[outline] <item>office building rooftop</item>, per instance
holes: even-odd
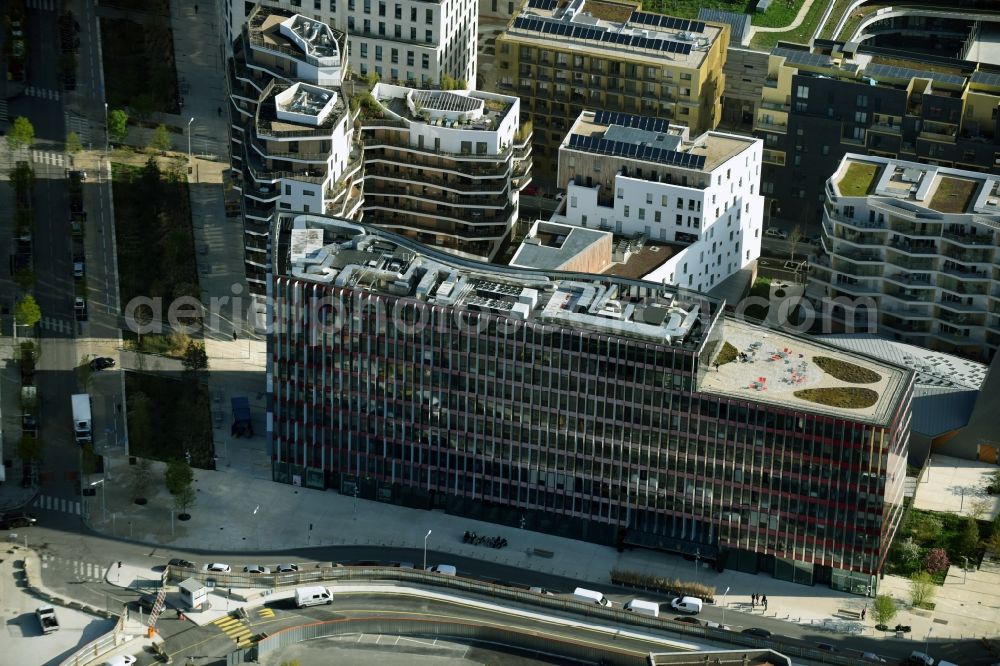
[[[507,316],[514,319],[539,321],[696,350],[720,310],[719,303],[700,294],[647,282],[580,273],[560,273],[512,269],[457,258],[390,233],[344,220],[307,215],[296,216],[291,230],[286,275],[311,282],[412,298],[430,303]]]
[[[640,11],[637,4],[588,0],[529,0],[525,8],[508,26],[507,34],[553,48],[573,48],[607,56],[609,52],[627,53],[630,60],[670,61],[675,66],[699,67],[711,46],[723,32],[722,28],[702,22]]]
[[[580,255],[591,250],[594,246],[602,241],[607,241],[607,254],[606,261],[610,262],[611,232],[543,221],[537,221],[512,258],[509,265],[518,268],[525,268],[543,270],[566,270],[565,267]]]

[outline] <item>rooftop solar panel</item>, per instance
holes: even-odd
[[[987,85],[1000,86],[1000,72],[986,71],[980,70],[973,73],[971,79],[973,82]]]

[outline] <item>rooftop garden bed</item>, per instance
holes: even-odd
[[[877,165],[857,162],[852,162],[848,164],[846,172],[838,184],[838,189],[843,196],[864,196],[868,194],[874,181],[879,168]]]
[[[979,185],[976,181],[945,176],[941,178],[930,203],[932,209],[945,213],[961,213],[966,211]]]
[[[852,363],[824,356],[817,356],[812,359],[823,371],[841,381],[857,384],[868,384],[877,382],[882,379],[881,375],[875,372]]]
[[[861,409],[873,406],[877,402],[879,397],[878,393],[870,389],[853,387],[835,387],[831,388],[819,388],[799,390],[793,394],[797,398],[825,406],[850,409]]]
[[[720,366],[732,362],[737,358],[738,350],[733,345],[728,342],[724,342],[721,350],[715,360],[715,365]]]

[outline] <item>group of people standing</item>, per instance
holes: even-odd
[[[752,607],[754,608],[759,605],[762,606],[764,611],[767,611],[768,603],[767,596],[755,593],[751,595]]]

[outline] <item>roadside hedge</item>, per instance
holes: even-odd
[[[617,569],[611,569],[610,575],[613,584],[622,586],[663,593],[668,595],[685,596],[692,596],[700,598],[707,603],[715,603],[715,587],[693,582]]]

